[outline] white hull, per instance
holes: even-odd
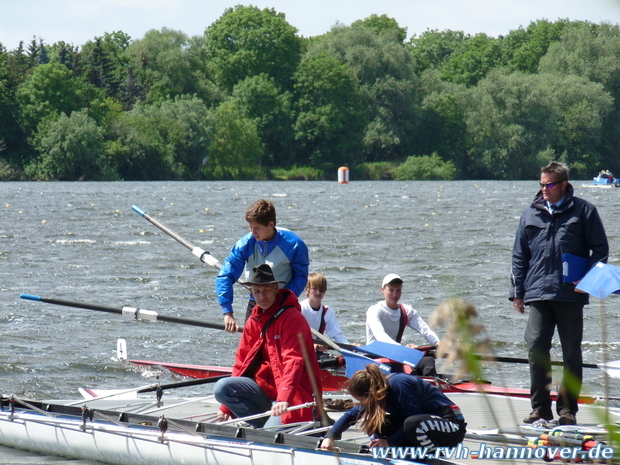
[[[95,460],[110,464],[145,465],[167,465],[174,464],[199,465],[315,465],[319,462],[323,465],[385,465],[396,461],[374,460],[368,455],[341,453],[338,459],[333,453],[314,449],[318,438],[304,438],[294,441],[306,441],[306,447],[232,438],[230,431],[236,431],[233,427],[218,427],[228,430],[228,436],[220,436],[216,434],[194,433],[177,428],[162,434],[157,427],[134,424],[118,425],[112,422],[96,420],[92,422],[87,421],[85,427],[81,418],[73,415],[55,414],[51,417],[36,411],[17,409],[14,414],[6,410],[0,412],[0,444],[15,448],[48,454],[80,459]],[[275,439],[276,433],[262,433],[269,434]],[[158,417],[150,417],[156,422]]]

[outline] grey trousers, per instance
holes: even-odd
[[[567,410],[574,414],[578,411],[577,400],[581,390],[583,375],[581,342],[583,334],[583,303],[552,301],[548,300],[529,302],[531,308],[528,322],[525,332],[525,340],[527,344],[530,369],[531,389],[531,402],[533,410],[539,408],[551,410],[550,387],[552,381],[551,372],[550,353],[554,331],[557,326],[563,357],[563,377],[556,404],[557,413]]]

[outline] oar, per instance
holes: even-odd
[[[159,389],[164,390],[178,388],[215,382],[223,378],[229,377],[231,375],[223,375],[204,379],[198,379],[169,384],[161,385],[155,383],[135,388],[115,392],[107,395],[94,397],[90,399],[83,399],[79,401],[68,404],[66,405],[78,405],[83,403],[96,401],[134,392],[141,393],[153,392]]]
[[[118,314],[138,320],[150,320],[170,322],[221,330],[226,330],[223,324],[205,322],[205,321],[173,316],[160,315],[156,312],[139,308],[127,307],[118,308],[108,306],[91,304],[82,302],[40,297],[35,295],[21,294],[20,298],[27,300],[36,301],[65,306]],[[241,327],[239,331],[243,331]]]
[[[355,352],[345,349],[318,331],[311,327],[310,327],[312,334],[323,344],[337,351],[342,354],[345,360],[345,370],[346,368],[345,376],[349,378],[357,371],[365,368],[369,364],[376,364],[383,372],[388,373],[392,370],[390,367],[377,361]]]
[[[210,252],[204,250],[191,244],[191,243],[175,232],[150,216],[137,206],[133,204],[132,209],[152,224],[186,247],[197,257],[204,263],[217,269],[221,268],[220,262],[210,254]]]
[[[342,352],[342,350],[352,353],[363,354],[367,356],[385,358],[405,364],[414,367],[424,355],[424,352],[397,344],[393,344],[376,341],[365,346],[357,346],[340,343],[336,343],[332,341],[324,335],[312,328],[311,329],[312,333],[322,343],[330,347],[335,350]]]
[[[262,413],[261,413],[233,419],[223,422],[217,424],[220,425],[225,425],[238,422],[244,421],[248,421],[265,417],[271,415],[271,411],[267,411]],[[290,407],[285,410],[288,412],[305,408],[310,408],[315,406],[315,401],[306,403]]]
[[[587,368],[599,368],[608,373],[610,377],[616,378],[620,378],[620,360],[612,361],[602,364],[586,363],[582,363],[582,367]],[[529,360],[525,358],[520,358],[474,354],[473,356],[479,360],[486,361],[490,361],[511,363],[530,364]],[[552,360],[550,365],[557,366],[562,366],[565,364],[561,361]],[[436,354],[432,351],[427,354],[434,356]]]

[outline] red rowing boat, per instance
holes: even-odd
[[[198,379],[203,379],[232,373],[232,367],[194,365],[192,365],[140,360],[126,360],[134,365],[161,368],[166,369],[178,375]],[[342,391],[348,380],[343,371],[336,370],[320,369],[322,387],[324,391]]]
[[[443,392],[448,393],[482,392],[491,394],[525,398],[530,398],[530,389],[512,388],[492,385],[491,383],[476,383],[469,381],[461,381],[453,383],[440,378],[424,377],[425,380],[433,384]],[[178,375],[198,379],[202,379],[224,375],[231,374],[233,367],[193,365],[140,360],[126,360],[134,365],[161,368],[166,369]],[[323,391],[340,391],[344,389],[348,380],[342,369],[320,369]],[[583,395],[579,399],[579,403],[586,404],[594,404],[599,397]],[[553,401],[557,397],[557,393],[552,392]]]

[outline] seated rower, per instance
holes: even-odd
[[[222,404],[217,414],[218,421],[226,421],[231,415],[238,418],[271,411],[271,417],[247,421],[254,427],[259,427],[313,420],[312,408],[287,411],[288,407],[313,402],[312,377],[320,393],[321,389],[320,373],[314,352],[311,330],[301,312],[298,300],[294,292],[288,289],[280,289],[269,264],[254,267],[250,281],[240,283],[249,286],[256,303],[244,327],[238,347],[231,377],[218,380],[214,388],[215,399]],[[309,362],[305,363],[304,352],[308,354]]]
[[[366,323],[366,344],[378,341],[400,345],[404,331],[407,326],[417,331],[433,346],[439,346],[441,342],[436,333],[431,330],[415,309],[408,305],[399,303],[402,293],[403,280],[397,274],[387,274],[382,281],[381,292],[385,299],[368,308]],[[436,376],[435,359],[430,356],[424,356],[416,366],[416,373],[420,376]],[[413,344],[407,344],[406,346],[414,349],[419,346]],[[392,366],[393,372],[396,367]]]
[[[300,302],[301,310],[310,327],[322,334],[326,333],[328,337],[337,343],[349,344],[340,327],[334,311],[321,303],[327,289],[327,282],[326,278],[322,273],[309,273],[308,280],[305,290],[307,298]],[[320,351],[327,350],[325,346],[319,344],[315,344],[315,350]]]
[[[348,391],[361,404],[354,407],[342,416],[333,426],[321,443],[321,448],[332,450],[334,439],[340,439],[342,432],[361,419],[363,431],[371,437],[370,447],[422,447],[431,452],[437,447],[455,447],[464,440],[466,429],[466,424],[459,408],[435,386],[417,377],[400,373],[384,375],[376,365],[370,364],[364,369],[356,372],[348,381]]]

